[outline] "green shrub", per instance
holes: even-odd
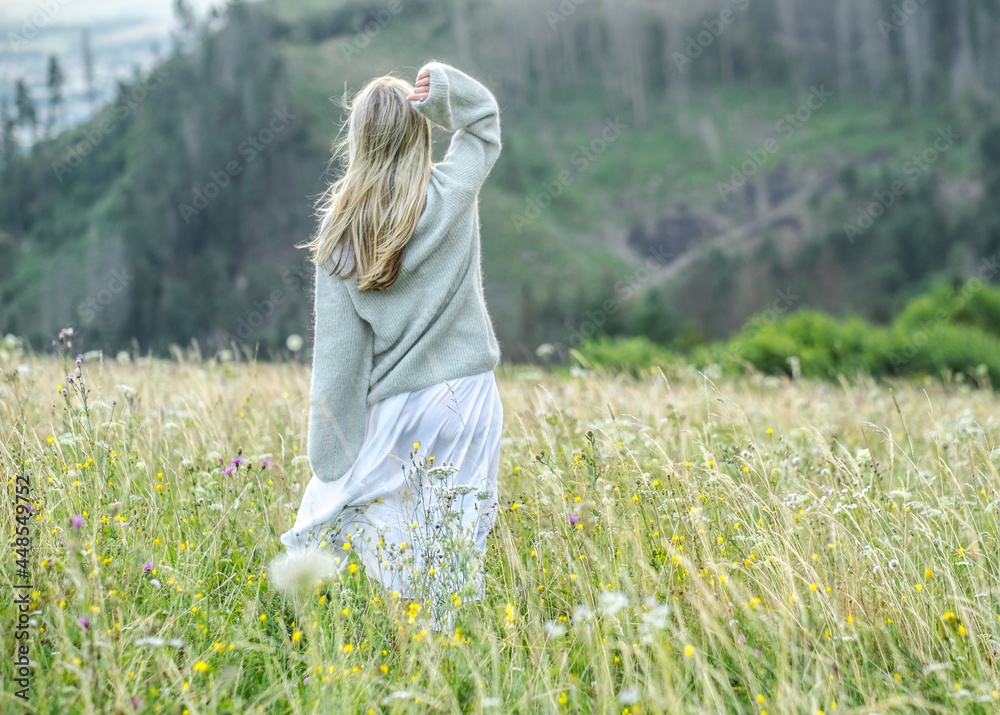
[[[640,372],[648,370],[655,366],[668,366],[678,362],[681,357],[643,336],[620,337],[614,338],[602,336],[596,339],[589,339],[582,342],[572,354],[576,363],[586,367],[601,367],[611,370],[625,372],[638,376]]]

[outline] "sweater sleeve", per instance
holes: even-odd
[[[313,473],[320,481],[331,482],[341,478],[352,465],[359,454],[364,435],[373,348],[373,332],[371,326],[359,316],[344,287],[336,284],[342,279],[329,275],[327,268],[317,267],[315,281],[315,331],[308,434],[308,460]]]
[[[478,191],[501,151],[499,109],[496,99],[486,87],[468,75],[444,63],[430,62],[423,67],[430,72],[430,84],[427,98],[413,102],[414,108],[434,123],[449,131],[455,132],[444,160],[435,166],[457,185],[470,191]]]

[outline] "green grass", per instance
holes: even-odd
[[[504,367],[498,375],[506,415],[500,469],[501,508],[485,559],[486,599],[458,609],[455,632],[430,631],[422,604],[393,598],[356,569],[297,602],[274,592],[265,576],[310,475],[305,450],[309,371],[302,365],[203,361],[192,351],[175,350],[176,361],[84,362],[87,407],[65,377],[76,369],[52,357],[26,356],[4,348],[0,452],[8,482],[0,523],[7,534],[15,533],[15,474],[30,476],[29,552],[33,712],[91,713],[514,712],[672,713],[996,712],[1000,686],[995,664],[1000,643],[1000,540],[998,534],[1000,424],[995,393],[936,382],[895,384],[893,392],[867,379],[834,383],[756,377],[714,383],[682,364],[631,377],[594,371],[571,376]],[[15,556],[8,552],[0,619],[4,652],[13,653]],[[246,460],[235,474],[222,476],[219,463],[239,454]],[[7,686],[0,710],[20,710]]]

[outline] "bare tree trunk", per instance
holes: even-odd
[[[790,67],[790,74],[793,84],[802,86],[802,65],[799,39],[800,27],[796,17],[796,0],[777,0],[777,10],[780,27],[779,41],[785,51],[787,60]]]
[[[624,98],[630,101],[636,123],[641,126],[647,124],[647,105],[641,41],[642,37],[640,9],[628,0],[616,0],[614,4],[609,3],[605,4],[607,21],[613,62],[619,76],[619,83],[623,90]]]
[[[953,99],[958,99],[969,89],[974,88],[975,78],[975,72],[971,46],[968,5],[967,0],[958,0],[958,27],[957,32],[958,48],[951,74],[952,93]]]
[[[689,81],[687,65],[683,64],[685,36],[684,32],[688,16],[688,7],[687,0],[676,0],[671,3],[664,3],[660,6],[663,31],[663,45],[662,58],[668,91],[677,105],[680,119],[685,123],[689,118]],[[680,64],[677,58],[681,58]]]
[[[911,101],[918,105],[923,104],[925,98],[927,46],[924,42],[924,13],[919,12],[903,25],[903,44]]]
[[[880,92],[888,72],[890,57],[887,37],[883,36],[882,32],[879,28],[879,23],[882,19],[880,9],[876,0],[859,0],[860,8],[859,16],[863,49],[862,54],[865,66],[870,92],[874,95]]]
[[[854,0],[837,0],[835,11],[835,36],[838,73],[838,86],[842,92],[851,92],[854,88],[854,45],[853,41],[854,29],[855,4]]]

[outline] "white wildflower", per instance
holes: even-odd
[[[308,592],[314,588],[317,582],[336,573],[337,565],[333,557],[327,550],[310,549],[305,551],[287,551],[280,554],[272,560],[269,570],[269,582],[279,591],[287,594]]]
[[[553,620],[549,620],[543,624],[543,628],[547,636],[551,638],[559,638],[566,634],[567,630],[563,624]]]
[[[614,616],[621,610],[629,605],[627,597],[622,592],[603,592],[599,598],[599,609],[602,614],[606,616]]]
[[[638,703],[640,699],[640,692],[638,686],[634,684],[630,684],[621,690],[618,696],[619,702],[624,705],[632,705]]]

